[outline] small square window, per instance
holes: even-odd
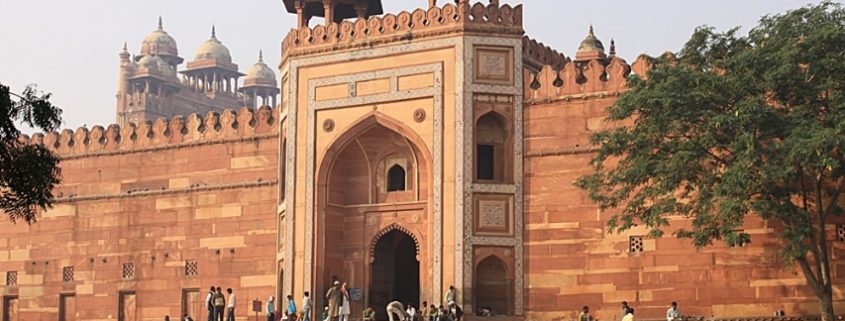
[[[843,242],[845,242],[845,224],[838,224],[836,227],[838,241]]]
[[[65,266],[67,267],[63,267],[63,282],[70,282],[74,281],[74,267],[72,266]]]
[[[123,271],[122,275],[123,279],[134,279],[135,277],[135,264],[133,263],[124,263],[122,272]]]
[[[195,260],[187,260],[185,263],[185,275],[188,276],[196,276],[198,273],[198,262]]]
[[[740,247],[745,247],[749,246],[751,242],[750,237],[749,235],[748,238],[744,240],[738,241],[737,243],[730,245],[729,243],[729,247],[733,248]],[[741,230],[738,230],[733,232],[742,235],[743,231]]]
[[[640,253],[644,251],[643,240],[643,236],[631,236],[629,240],[629,252],[632,253]]]
[[[17,271],[8,271],[6,275],[6,285],[8,286],[12,286],[17,285]]]

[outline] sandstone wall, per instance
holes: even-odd
[[[743,229],[751,235],[751,244],[746,247],[729,248],[722,243],[697,251],[687,242],[668,237],[656,240],[644,238],[642,253],[630,253],[630,237],[645,235],[645,230],[636,229],[621,235],[609,235],[603,232],[610,215],[599,211],[573,183],[580,176],[589,173],[588,162],[594,154],[590,151],[589,134],[607,125],[603,121],[605,107],[612,104],[617,93],[613,91],[596,91],[571,97],[560,93],[567,86],[548,86],[554,78],[547,75],[546,89],[528,90],[526,97],[541,98],[526,103],[525,114],[525,249],[527,318],[534,320],[572,320],[583,305],[589,305],[595,316],[602,320],[620,319],[620,301],[627,300],[637,311],[638,318],[655,319],[663,317],[670,301],[678,301],[684,314],[704,316],[766,316],[783,309],[789,315],[805,315],[819,313],[815,298],[797,267],[794,273],[783,268],[777,257],[778,244],[772,236],[773,226],[755,219],[749,220]],[[841,241],[832,243],[835,295],[839,312],[845,307],[845,266],[845,245]],[[689,225],[687,221],[680,217],[672,220],[675,226]],[[828,230],[833,234],[837,227],[832,224]],[[554,71],[544,70],[553,76]]]
[[[0,282],[0,296],[17,296],[18,320],[59,320],[58,313],[77,316],[65,320],[118,320],[121,293],[134,292],[135,296],[125,294],[123,307],[128,320],[161,320],[166,313],[175,319],[186,308],[196,320],[205,320],[204,298],[210,285],[233,288],[238,297],[239,321],[251,314],[251,299],[258,298],[264,303],[275,290],[275,258],[278,145],[278,112],[265,108],[256,111],[244,110],[144,123],[136,126],[83,129],[32,137],[33,142],[46,144],[62,155],[63,184],[57,189],[57,204],[53,209],[42,213],[37,223],[30,226],[0,220],[0,270],[4,279],[9,271],[16,271],[16,286]],[[58,306],[62,295],[74,295],[63,309]],[[62,280],[67,267],[73,268],[72,280]],[[191,276],[191,265],[196,262],[196,274]]]

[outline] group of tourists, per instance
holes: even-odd
[[[413,304],[408,303],[403,315],[402,321],[457,321],[461,320],[463,313],[462,309],[453,301],[448,302],[446,306],[440,305],[439,307],[424,301],[418,311]],[[393,321],[393,314],[400,315],[401,309],[401,305],[398,301],[394,301],[388,304],[387,310],[389,314],[389,318]],[[365,312],[365,321],[367,320],[367,315]],[[371,317],[369,321],[373,321]]]
[[[211,286],[205,300],[205,304],[208,310],[208,321],[224,321],[224,316],[226,317],[225,321],[235,321],[235,316],[236,298],[231,288],[227,288],[228,300],[220,287]],[[184,313],[180,321],[195,321],[188,313]],[[164,321],[169,321],[171,320],[169,315],[165,315]]]
[[[211,286],[205,300],[205,304],[208,310],[208,321],[224,321],[224,310],[225,312],[226,321],[234,321],[235,317],[236,297],[231,288],[227,288],[226,292],[228,295],[228,300],[220,287]]]
[[[666,315],[666,321],[677,321],[681,320],[681,314],[677,302],[672,301],[670,306],[667,310]],[[634,309],[628,305],[627,301],[622,301],[622,317],[621,321],[634,321]],[[584,306],[581,312],[578,317],[578,321],[595,321],[590,314],[588,306]]]
[[[425,300],[418,311],[413,304],[409,302],[405,307],[400,301],[392,301],[385,307],[390,321],[458,321],[462,320],[463,312],[462,308],[457,304],[456,291],[455,286],[450,286],[444,299],[446,306],[441,305],[436,307],[434,304],[429,305]],[[371,306],[364,310],[363,317],[364,321],[374,321],[375,313]]]
[[[385,307],[390,321],[462,321],[463,311],[457,303],[455,286],[450,286],[444,299],[446,305],[435,306],[424,301],[418,310],[412,302],[405,305],[398,301],[392,301]],[[334,281],[332,287],[326,292],[325,297],[327,304],[319,321],[349,321],[351,312],[351,300],[349,290],[346,283]],[[211,286],[206,297],[205,304],[208,310],[208,321],[235,321],[236,296],[231,288],[225,289],[228,296],[223,293],[222,288]],[[293,295],[287,295],[285,304],[278,319],[277,316],[275,299],[272,295],[267,300],[266,311],[267,321],[311,321],[312,300],[309,292],[305,291],[301,303],[301,310],[298,310]],[[367,307],[363,312],[363,321],[375,321],[375,310],[371,307]],[[187,313],[178,321],[194,321]],[[165,321],[171,321],[170,316],[165,316]]]

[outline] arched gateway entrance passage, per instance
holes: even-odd
[[[322,295],[314,297],[315,308],[320,309],[326,304],[323,294],[335,280],[343,281],[352,290],[351,315],[358,317],[366,306],[373,306],[380,321],[386,318],[385,306],[392,300],[418,305],[420,299],[426,297],[432,287],[428,283],[431,263],[426,252],[429,232],[432,228],[429,221],[432,195],[431,158],[425,143],[415,132],[402,123],[379,112],[375,111],[345,127],[327,147],[318,167],[315,190],[314,259],[314,289]]]
[[[376,243],[373,252],[373,258],[371,270],[369,305],[376,308],[378,320],[388,318],[383,308],[391,301],[396,300],[404,304],[411,303],[417,305],[420,300],[420,267],[417,258],[417,247],[413,238],[401,230],[393,229],[380,237]]]

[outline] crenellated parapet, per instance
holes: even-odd
[[[62,158],[70,158],[129,152],[136,152],[169,148],[184,145],[194,145],[275,137],[278,132],[279,109],[265,106],[255,110],[243,107],[239,110],[227,109],[221,113],[209,112],[205,115],[191,114],[185,117],[179,116],[169,119],[159,118],[154,121],[144,121],[137,124],[129,123],[122,126],[112,124],[105,128],[98,125],[91,128],[79,127],[74,131],[69,129],[45,134],[38,133],[31,136],[22,135],[20,139],[23,143],[34,144],[42,144],[55,152]]]
[[[586,97],[592,95],[616,95],[628,90],[627,79],[633,70],[636,74],[644,76],[647,70],[651,68],[652,59],[645,55],[640,55],[634,63],[630,65],[623,59],[615,56],[605,59],[595,59],[584,61],[564,61],[562,67],[558,68],[551,64],[547,64],[539,68],[539,72],[535,72],[527,68],[523,68],[524,90],[524,100],[529,101],[538,101],[564,99],[576,97]]]
[[[337,23],[292,29],[283,42],[283,59],[301,55],[344,49],[369,46],[381,43],[430,37],[457,32],[491,32],[521,36],[524,32],[522,26],[522,4],[512,7],[507,4],[499,6],[497,1],[486,5],[478,2],[471,6],[466,2],[455,4],[447,4],[441,7],[433,6],[427,10],[419,9],[410,12],[404,11],[398,14],[387,14]]]
[[[525,66],[538,72],[544,65],[548,65],[555,69],[560,69],[571,60],[563,54],[542,43],[528,37],[529,36],[523,36],[523,62]]]

